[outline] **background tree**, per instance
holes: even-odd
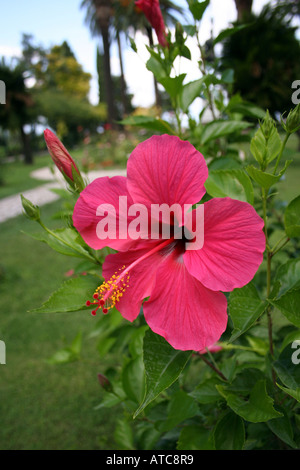
[[[114,92],[114,103],[116,112],[116,116],[118,120],[123,118],[127,114],[131,113],[134,109],[131,102],[133,95],[128,93],[127,86],[124,82],[121,74],[120,76],[116,76],[112,75],[112,79]],[[98,74],[99,94],[99,102],[104,105],[107,101],[104,81],[103,66],[104,57],[99,48],[97,48],[97,70]]]
[[[86,18],[85,20],[89,27],[93,36],[101,36],[102,40],[104,75],[104,81],[106,98],[108,123],[113,127],[115,127],[115,121],[116,115],[114,103],[114,95],[112,75],[111,73],[110,56],[111,34],[110,28],[112,23],[113,13],[112,2],[109,0],[82,0],[81,7],[86,9]]]
[[[69,44],[65,41],[60,45],[54,45],[49,51],[40,46],[34,45],[32,37],[26,35],[23,39],[24,50],[23,54],[28,76],[34,83],[31,92],[35,101],[37,114],[47,122],[70,147],[79,141],[81,134],[78,129],[85,128],[91,131],[96,129],[106,118],[106,109],[104,105],[92,106],[88,99],[91,75],[85,72],[77,60]]]
[[[300,44],[295,34],[296,28],[291,25],[291,19],[286,16],[284,12],[279,9],[274,9],[267,5],[258,16],[252,14],[249,18],[250,24],[225,40],[221,60],[222,68],[230,68],[234,70],[233,93],[239,93],[243,98],[269,110],[274,116],[276,112],[283,113],[291,108],[291,83],[300,77]]]
[[[30,143],[30,136],[26,133],[25,126],[32,123],[36,119],[33,96],[25,86],[24,69],[22,62],[15,65],[13,63],[7,64],[3,58],[0,64],[0,73],[1,79],[6,83],[6,104],[0,106],[0,125],[2,128],[19,134],[24,157],[25,164],[30,164],[33,162],[33,158]]]
[[[114,24],[117,31],[124,32],[126,36],[133,35],[138,31],[140,31],[146,34],[148,38],[149,46],[153,48],[154,42],[153,31],[143,12],[136,6],[134,0],[115,0],[115,11]],[[182,18],[184,14],[184,10],[179,6],[168,0],[160,0],[160,5],[166,26],[171,26],[176,24],[179,18]],[[161,107],[163,99],[159,90],[155,76],[154,78],[155,102],[158,107]]]
[[[237,17],[238,21],[242,21],[247,19],[251,14],[253,0],[235,0],[235,3],[237,11]]]

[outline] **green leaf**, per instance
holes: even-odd
[[[133,358],[135,358],[142,357],[143,353],[143,344],[145,333],[149,328],[148,325],[144,325],[136,329],[132,333],[129,345],[129,350],[132,357]]]
[[[159,78],[166,77],[166,73],[162,63],[160,59],[159,61],[159,58],[155,57],[152,55],[148,61],[147,60],[146,66],[149,71],[153,73],[158,82],[161,79]]]
[[[184,368],[192,353],[191,351],[183,351],[175,350],[165,339],[149,330],[145,333],[144,342],[144,348],[143,352],[146,378],[146,392],[143,401],[134,414],[134,418],[145,409],[145,407],[155,399],[160,393],[166,389],[176,381]]]
[[[265,111],[261,108],[254,104],[250,102],[240,100],[242,101],[231,100],[228,105],[226,109],[227,112],[240,114],[244,116],[259,119],[263,119],[265,115]]]
[[[135,432],[135,439],[137,440],[138,444],[138,448],[144,450],[153,450],[155,447],[156,442],[158,441],[161,435],[161,434],[155,427],[155,422],[154,424],[147,422],[145,423],[140,423],[138,427]]]
[[[177,445],[177,450],[214,450],[214,446],[212,436],[209,431],[202,427],[195,425],[191,425],[189,426],[185,426],[181,432]]]
[[[87,275],[76,278],[73,278],[65,281],[59,289],[53,293],[47,301],[40,307],[30,311],[34,313],[58,313],[78,311],[88,308],[86,306],[86,300],[91,299],[95,290],[99,284],[99,279],[96,277]]]
[[[62,349],[58,351],[46,361],[50,364],[63,364],[73,362],[77,360],[79,360],[82,347],[82,334],[80,331],[73,340],[70,346]]]
[[[288,345],[280,354],[277,360],[272,364],[278,376],[283,384],[290,389],[297,391],[299,388],[300,381],[299,352],[299,348],[295,349]]]
[[[289,203],[285,211],[284,217],[284,221],[285,229],[287,236],[291,238],[294,237],[299,237],[300,235],[300,196],[298,196]]]
[[[299,403],[300,401],[300,387],[294,390],[289,388],[287,388],[277,383],[277,386],[287,394],[298,401]]]
[[[122,374],[122,380],[123,388],[129,399],[139,404],[143,398],[145,390],[145,383],[144,366],[142,356],[132,359],[132,360],[123,367]]]
[[[287,160],[284,167],[280,172],[278,175],[272,175],[274,174],[267,173],[257,168],[252,165],[248,166],[246,169],[248,173],[254,181],[255,181],[262,187],[266,189],[268,189],[279,181],[292,161],[291,160]]]
[[[53,230],[53,235],[47,232],[32,234],[25,232],[28,235],[37,240],[45,243],[53,249],[58,252],[65,255],[69,256],[82,258],[86,259],[95,260],[90,254],[84,243],[81,238],[76,231],[70,228],[63,228],[61,229]]]
[[[217,157],[212,160],[208,165],[209,171],[218,170],[222,170],[220,169],[226,170],[237,169],[241,169],[241,163],[234,158],[229,156],[225,157],[221,156],[223,157]]]
[[[295,341],[299,341],[300,339],[300,330],[298,329],[299,330],[295,330],[287,334],[287,335],[284,339],[281,345],[280,352],[281,352],[289,345]]]
[[[161,119],[150,116],[130,116],[130,117],[123,119],[120,124],[139,127],[152,130],[163,133],[174,135],[175,133],[168,122]]]
[[[214,39],[213,43],[214,45],[220,42],[241,30],[249,26],[248,24],[242,24],[244,25],[239,25],[232,28],[228,28],[220,32],[218,36]]]
[[[270,430],[280,439],[291,447],[293,448],[297,448],[297,444],[294,442],[293,435],[293,430],[291,424],[291,423],[283,408],[280,408],[283,414],[283,416],[279,418],[268,421],[267,424]]]
[[[118,446],[119,451],[120,450],[133,450],[135,449],[132,429],[129,423],[126,418],[118,419],[114,434],[114,438]]]
[[[171,98],[176,98],[176,97],[181,95],[182,93],[183,86],[183,82],[186,76],[185,72],[184,74],[180,74],[179,76],[173,77],[162,77],[158,79],[159,83],[161,83],[165,89],[168,94],[169,94]]]
[[[137,47],[135,42],[133,38],[129,37],[130,45],[132,49],[136,54],[137,52]]]
[[[171,430],[176,426],[182,422],[197,415],[199,411],[198,406],[193,398],[183,391],[180,390],[173,394],[170,401],[168,405],[168,414],[167,418],[159,429],[164,432]]]
[[[268,342],[264,339],[258,337],[246,335],[248,336],[246,338],[249,344],[253,351],[260,355],[265,357],[267,355],[269,347]]]
[[[291,290],[284,294],[278,299],[269,299],[269,301],[274,307],[278,308],[285,317],[292,323],[296,326],[300,328],[300,313],[299,309],[300,301],[300,289],[294,289],[296,290]]]
[[[225,386],[217,385],[216,387],[219,392],[225,399],[229,407],[237,414],[246,420],[255,423],[268,421],[268,420],[282,416],[282,414],[274,409],[273,404],[273,399],[267,395],[266,388],[266,380],[259,380],[251,390],[249,400],[246,401],[238,395],[227,390]]]
[[[243,121],[226,120],[222,121],[214,121],[205,125],[202,133],[201,140],[201,144],[205,144],[220,137],[226,136],[232,134],[239,132],[251,126],[250,123]]]
[[[100,358],[104,358],[111,349],[116,342],[116,338],[110,337],[106,337],[108,338],[102,338],[99,342],[97,346],[97,350]]]
[[[204,404],[212,403],[216,402],[220,400],[220,396],[215,386],[220,384],[220,380],[214,377],[210,377],[212,378],[207,379],[196,387],[195,387],[193,391],[188,394],[199,402],[199,403]]]
[[[245,440],[245,434],[244,423],[243,419],[233,412],[230,411],[217,422],[213,432],[215,447],[216,450],[242,450]]]
[[[274,281],[280,283],[276,293],[276,299],[280,298],[284,294],[285,294],[290,290],[300,288],[300,258],[290,260],[284,264],[279,266]]]
[[[276,158],[279,153],[281,146],[281,140],[278,131],[274,125],[267,142],[261,128],[258,129],[255,135],[251,140],[250,149],[252,154],[257,161],[261,164],[266,165]]]
[[[253,205],[254,195],[252,183],[249,177],[243,170],[237,169],[230,169],[226,170],[220,169],[222,170],[213,170],[209,172],[209,175],[205,183],[205,187],[208,193],[213,197],[232,197],[230,198],[248,202]]]
[[[232,69],[227,69],[222,73],[221,80],[222,82],[227,84],[231,84],[234,83],[234,70]]]
[[[204,83],[203,78],[196,80],[188,83],[182,86],[180,100],[180,106],[183,112],[185,113],[187,112],[189,107],[193,102],[196,98],[200,96],[202,88]]]
[[[267,302],[261,300],[255,286],[251,283],[250,283],[242,288],[235,289],[230,293],[228,306],[229,310],[229,314],[233,322],[234,329],[229,342],[235,341],[239,336],[247,331],[263,313],[267,305]]]
[[[210,2],[210,0],[198,1],[200,0],[186,0],[188,1],[188,5],[190,10],[193,15],[194,19],[200,21],[202,18],[204,13]]]

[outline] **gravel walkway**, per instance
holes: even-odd
[[[33,204],[41,206],[52,202],[60,198],[58,195],[51,191],[52,188],[61,188],[65,187],[65,182],[58,170],[53,174],[48,167],[33,171],[30,176],[35,179],[49,182],[30,190],[25,191],[2,199],[0,199],[0,223],[17,216],[23,213],[23,208],[21,202],[21,194],[32,202]],[[103,170],[90,172],[87,176],[90,182],[99,177],[108,176],[110,177],[118,175],[126,176],[126,170],[120,169],[115,170]]]

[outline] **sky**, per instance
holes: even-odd
[[[1,23],[0,36],[0,56],[10,57],[20,55],[22,33],[33,34],[36,43],[48,48],[56,44],[61,44],[64,40],[68,42],[78,61],[83,67],[84,71],[91,73],[92,77],[91,84],[90,101],[95,105],[98,101],[98,90],[96,66],[96,51],[101,39],[91,37],[89,29],[85,22],[85,11],[80,8],[81,0],[51,0],[51,2],[44,0],[0,0]],[[145,47],[147,40],[142,34],[138,34],[135,38],[139,54],[134,53],[123,37],[122,47],[125,69],[125,77],[129,90],[134,96],[132,105],[144,107],[151,106],[154,101],[153,79],[151,74],[146,68],[145,64],[149,54]],[[215,37],[223,29],[229,26],[231,22],[236,20],[236,12],[234,0],[211,0],[203,18],[200,31],[200,41],[203,42],[210,37],[211,28]],[[190,61],[183,59],[180,63],[180,73],[187,73],[187,79],[196,79],[200,77],[197,60]],[[119,74],[119,65],[117,49],[114,45],[111,49],[111,62],[113,74]],[[268,0],[253,0],[253,12],[259,13]],[[187,4],[185,0],[172,0],[186,9]],[[195,49],[194,44],[189,43],[193,59]]]

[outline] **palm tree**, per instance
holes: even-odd
[[[107,107],[108,123],[113,127],[115,127],[115,113],[114,100],[113,85],[110,62],[110,49],[111,39],[110,32],[113,16],[113,6],[111,0],[82,0],[81,7],[86,9],[86,22],[90,29],[93,36],[98,36],[99,32],[102,38],[104,61],[104,73],[105,93],[107,101]]]
[[[138,31],[145,32],[148,38],[150,48],[154,46],[153,30],[145,16],[140,10],[136,8],[134,0],[115,0],[115,16],[114,25],[117,32],[124,32],[127,37],[130,32],[136,33]],[[183,16],[183,9],[169,0],[160,0],[160,5],[165,24],[169,26],[176,24],[178,20],[176,14]],[[156,105],[160,108],[161,100],[156,80],[154,76],[154,87],[155,91]]]
[[[134,32],[141,30],[146,32],[149,42],[150,48],[154,44],[152,28],[146,19],[143,13],[137,10],[134,0],[82,0],[81,7],[86,8],[86,21],[91,31],[93,36],[101,35],[103,43],[104,63],[104,79],[106,91],[108,114],[108,121],[113,125],[116,114],[114,105],[113,84],[110,67],[110,45],[113,36],[117,41],[119,54],[121,77],[121,92],[124,112],[126,113],[127,109],[126,102],[126,84],[125,80],[122,53],[122,49],[120,35],[123,33],[128,36],[130,30]],[[166,25],[174,24],[178,21],[174,13],[183,15],[183,9],[173,3],[169,0],[160,0],[161,9]],[[160,98],[155,77],[154,81],[156,100],[156,104],[160,106]]]
[[[246,19],[250,16],[251,13],[253,0],[235,0],[235,3],[238,15],[238,21],[240,21],[240,22]]]

